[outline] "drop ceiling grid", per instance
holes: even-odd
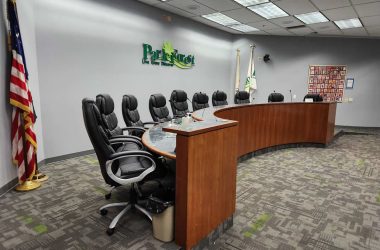
[[[215,23],[203,18],[202,15],[220,12],[244,24],[260,29],[260,32],[251,32],[248,34],[281,35],[299,35],[303,36],[311,34],[316,35],[327,35],[371,37],[379,37],[380,23],[380,0],[272,0],[272,2],[290,15],[288,16],[268,20],[260,16],[243,6],[232,0],[168,0],[164,2],[157,0],[137,0],[139,1],[197,21],[213,27],[235,34],[243,34],[243,33]],[[330,21],[324,25],[324,23],[305,25],[305,27],[297,30],[287,29],[287,27],[294,26],[303,25],[303,23],[293,16],[296,14],[301,14],[318,11],[325,15]],[[364,27],[344,30],[340,30],[333,21],[352,18],[359,17]]]

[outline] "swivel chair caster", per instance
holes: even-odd
[[[100,209],[100,213],[103,217],[104,216],[108,213],[108,210],[106,209],[102,209],[101,211]]]

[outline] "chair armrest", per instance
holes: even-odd
[[[119,143],[131,142],[137,144],[140,148],[141,150],[144,147],[141,141],[142,140],[136,140],[135,138],[123,137],[119,137],[117,138],[113,138],[109,139],[109,141],[111,145]]]
[[[118,139],[127,138],[134,139],[141,142],[141,138],[137,137],[138,136],[128,135],[114,135],[116,136],[112,136],[111,135],[110,140],[113,139]]]
[[[106,170],[109,177],[114,181],[122,185],[127,185],[129,184],[138,182],[142,180],[149,174],[153,172],[156,168],[156,163],[152,155],[145,151],[135,150],[133,151],[125,151],[119,152],[112,154],[106,162]],[[123,158],[127,158],[125,157],[143,157],[151,161],[152,165],[144,171],[138,176],[126,179],[121,178],[115,175],[112,169],[112,165],[113,161]]]
[[[156,125],[160,123],[152,121],[150,122],[145,122],[143,123],[145,127],[146,124],[152,125]]]
[[[113,154],[111,154],[108,160],[114,160],[126,157],[127,156],[144,156],[150,158],[154,161],[154,156],[150,153],[146,151],[140,150],[133,150],[129,151],[125,151],[117,152]]]
[[[123,131],[130,131],[131,129],[131,131],[135,130],[143,132],[147,131],[142,127],[125,127],[127,128],[122,128]]]

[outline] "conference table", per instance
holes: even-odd
[[[142,138],[143,144],[150,150],[165,157],[176,160],[175,230],[175,242],[185,249],[190,249],[198,244],[227,221],[234,217],[236,201],[236,176],[238,159],[264,149],[286,145],[290,146],[299,144],[328,145],[334,137],[334,132],[336,109],[336,103],[330,102],[306,103],[293,103],[275,103],[231,105],[205,108],[192,113],[193,122],[185,124],[175,120],[157,125],[145,132]]]

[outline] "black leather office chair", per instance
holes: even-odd
[[[142,144],[137,140],[133,138],[123,138],[109,139],[104,130],[102,124],[102,118],[97,106],[93,100],[86,98],[82,100],[82,108],[84,121],[87,132],[92,144],[99,162],[101,173],[106,183],[112,187],[116,187],[120,185],[131,185],[130,191],[129,202],[112,203],[102,206],[99,210],[102,215],[107,214],[107,208],[114,207],[124,207],[122,211],[112,220],[107,231],[109,235],[113,234],[115,227],[119,220],[129,209],[134,208],[139,210],[151,220],[150,214],[138,204],[138,200],[139,186],[136,184],[140,182],[156,169],[156,161],[150,153],[141,150]],[[112,146],[115,143],[122,143],[122,146],[118,147],[116,152]]]
[[[171,94],[169,102],[170,102],[172,111],[173,112],[173,116],[178,118],[186,116],[186,114],[190,112],[188,107],[187,98],[187,94],[185,91],[181,90],[173,90],[173,92]]]
[[[198,109],[208,108],[209,106],[209,102],[208,104],[209,98],[206,93],[198,92],[193,95],[192,102],[193,111],[200,110]]]
[[[249,97],[250,97],[249,93],[246,91],[237,91],[234,97],[234,103],[237,104],[241,104],[250,103]]]
[[[322,96],[318,94],[306,94],[303,100],[305,103],[305,99],[313,99],[313,102],[322,102],[323,100]]]
[[[149,103],[149,108],[153,121],[158,122],[166,122],[171,120],[171,118],[169,114],[169,111],[166,105],[166,98],[161,94],[154,94],[150,96]]]
[[[123,136],[123,131],[127,131],[132,134],[134,133],[132,132],[138,133],[138,132],[142,133],[146,130],[140,127],[130,127],[120,128],[118,125],[118,120],[116,115],[114,112],[114,102],[110,95],[106,94],[100,94],[96,96],[96,104],[100,112],[102,120],[102,125],[108,137],[113,138]]]
[[[147,125],[152,125],[159,124],[156,122],[142,122],[137,108],[138,107],[138,103],[137,98],[133,95],[124,95],[122,99],[122,113],[125,123],[127,127],[140,127],[145,129],[143,130],[138,131],[140,130],[131,131],[131,134],[134,135],[141,137],[147,127]]]
[[[227,98],[227,96],[225,92],[217,90],[217,91],[214,92],[212,96],[212,102],[213,106],[217,106],[228,105]]]
[[[271,93],[268,97],[268,102],[283,102],[284,100],[284,96],[280,93]]]

